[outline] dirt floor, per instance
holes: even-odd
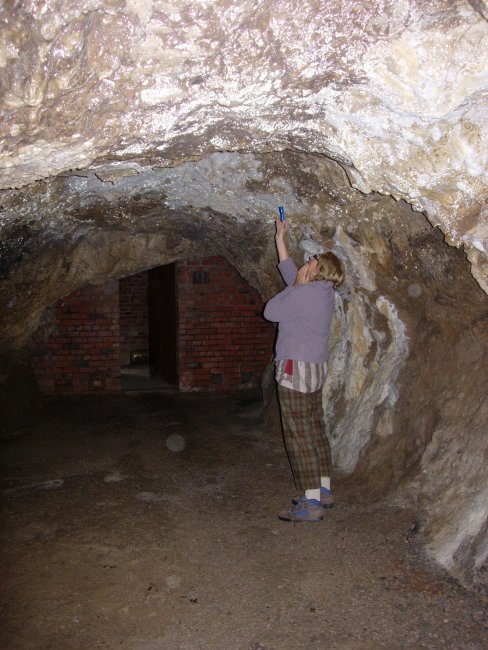
[[[421,648],[487,649],[488,645],[487,603],[468,593],[423,557],[415,513],[372,503],[357,503],[353,486],[335,485],[336,505],[319,524],[288,524],[276,518],[295,491],[280,437],[267,431],[260,416],[261,404],[257,393],[247,392],[224,397],[162,391],[50,401],[39,424],[16,431],[2,441],[2,490],[3,512],[1,578],[1,649],[88,650],[99,648],[142,650],[261,650]]]

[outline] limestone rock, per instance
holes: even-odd
[[[325,3],[301,2],[299,13],[293,2],[270,3],[179,0],[169,3],[162,0],[87,0],[81,3],[49,0],[41,4],[31,2],[15,3],[2,11],[3,34],[0,45],[3,92],[0,107],[3,135],[1,188],[17,188],[74,169],[85,169],[96,162],[147,161],[157,165],[174,165],[179,160],[200,157],[216,151],[274,152],[289,148],[328,155],[344,164],[352,183],[364,192],[377,191],[407,200],[443,230],[450,243],[467,248],[477,281],[487,290],[486,259],[488,248],[486,233],[476,228],[487,187],[488,107],[486,100],[488,67],[488,28],[485,2],[440,0],[427,5],[419,0],[335,0]]]

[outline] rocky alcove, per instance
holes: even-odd
[[[342,476],[354,477],[359,498],[413,506],[418,512],[430,555],[466,586],[486,593],[488,546],[488,400],[488,264],[487,259],[488,43],[487,4],[482,0],[397,0],[308,2],[108,0],[20,2],[10,1],[1,8],[2,38],[0,44],[2,130],[0,216],[2,228],[0,270],[2,405],[10,427],[18,413],[18,405],[35,387],[29,376],[29,356],[34,345],[52,332],[52,304],[73,291],[175,261],[214,255],[225,257],[265,300],[281,288],[272,236],[278,205],[284,205],[290,227],[290,248],[297,262],[322,249],[332,249],[346,263],[347,279],[338,296],[324,404],[337,469]]]

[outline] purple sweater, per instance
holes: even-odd
[[[267,320],[279,323],[276,347],[276,359],[284,360],[289,359],[313,363],[326,362],[328,358],[328,348],[330,329],[335,303],[334,289],[332,283],[328,281],[318,281],[293,287],[298,269],[290,257],[278,264],[278,268],[285,282],[287,287],[267,302],[264,312],[264,316]]]

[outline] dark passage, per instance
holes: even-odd
[[[44,419],[2,441],[2,476],[3,516],[1,577],[2,647],[38,650],[86,650],[100,647],[139,650],[288,650],[323,648],[486,648],[488,626],[485,604],[422,559],[421,540],[413,513],[352,498],[356,486],[342,481],[336,482],[336,505],[316,526],[279,523],[276,516],[294,492],[280,436],[265,426],[258,391],[226,395],[167,392],[54,399],[48,402]]]

